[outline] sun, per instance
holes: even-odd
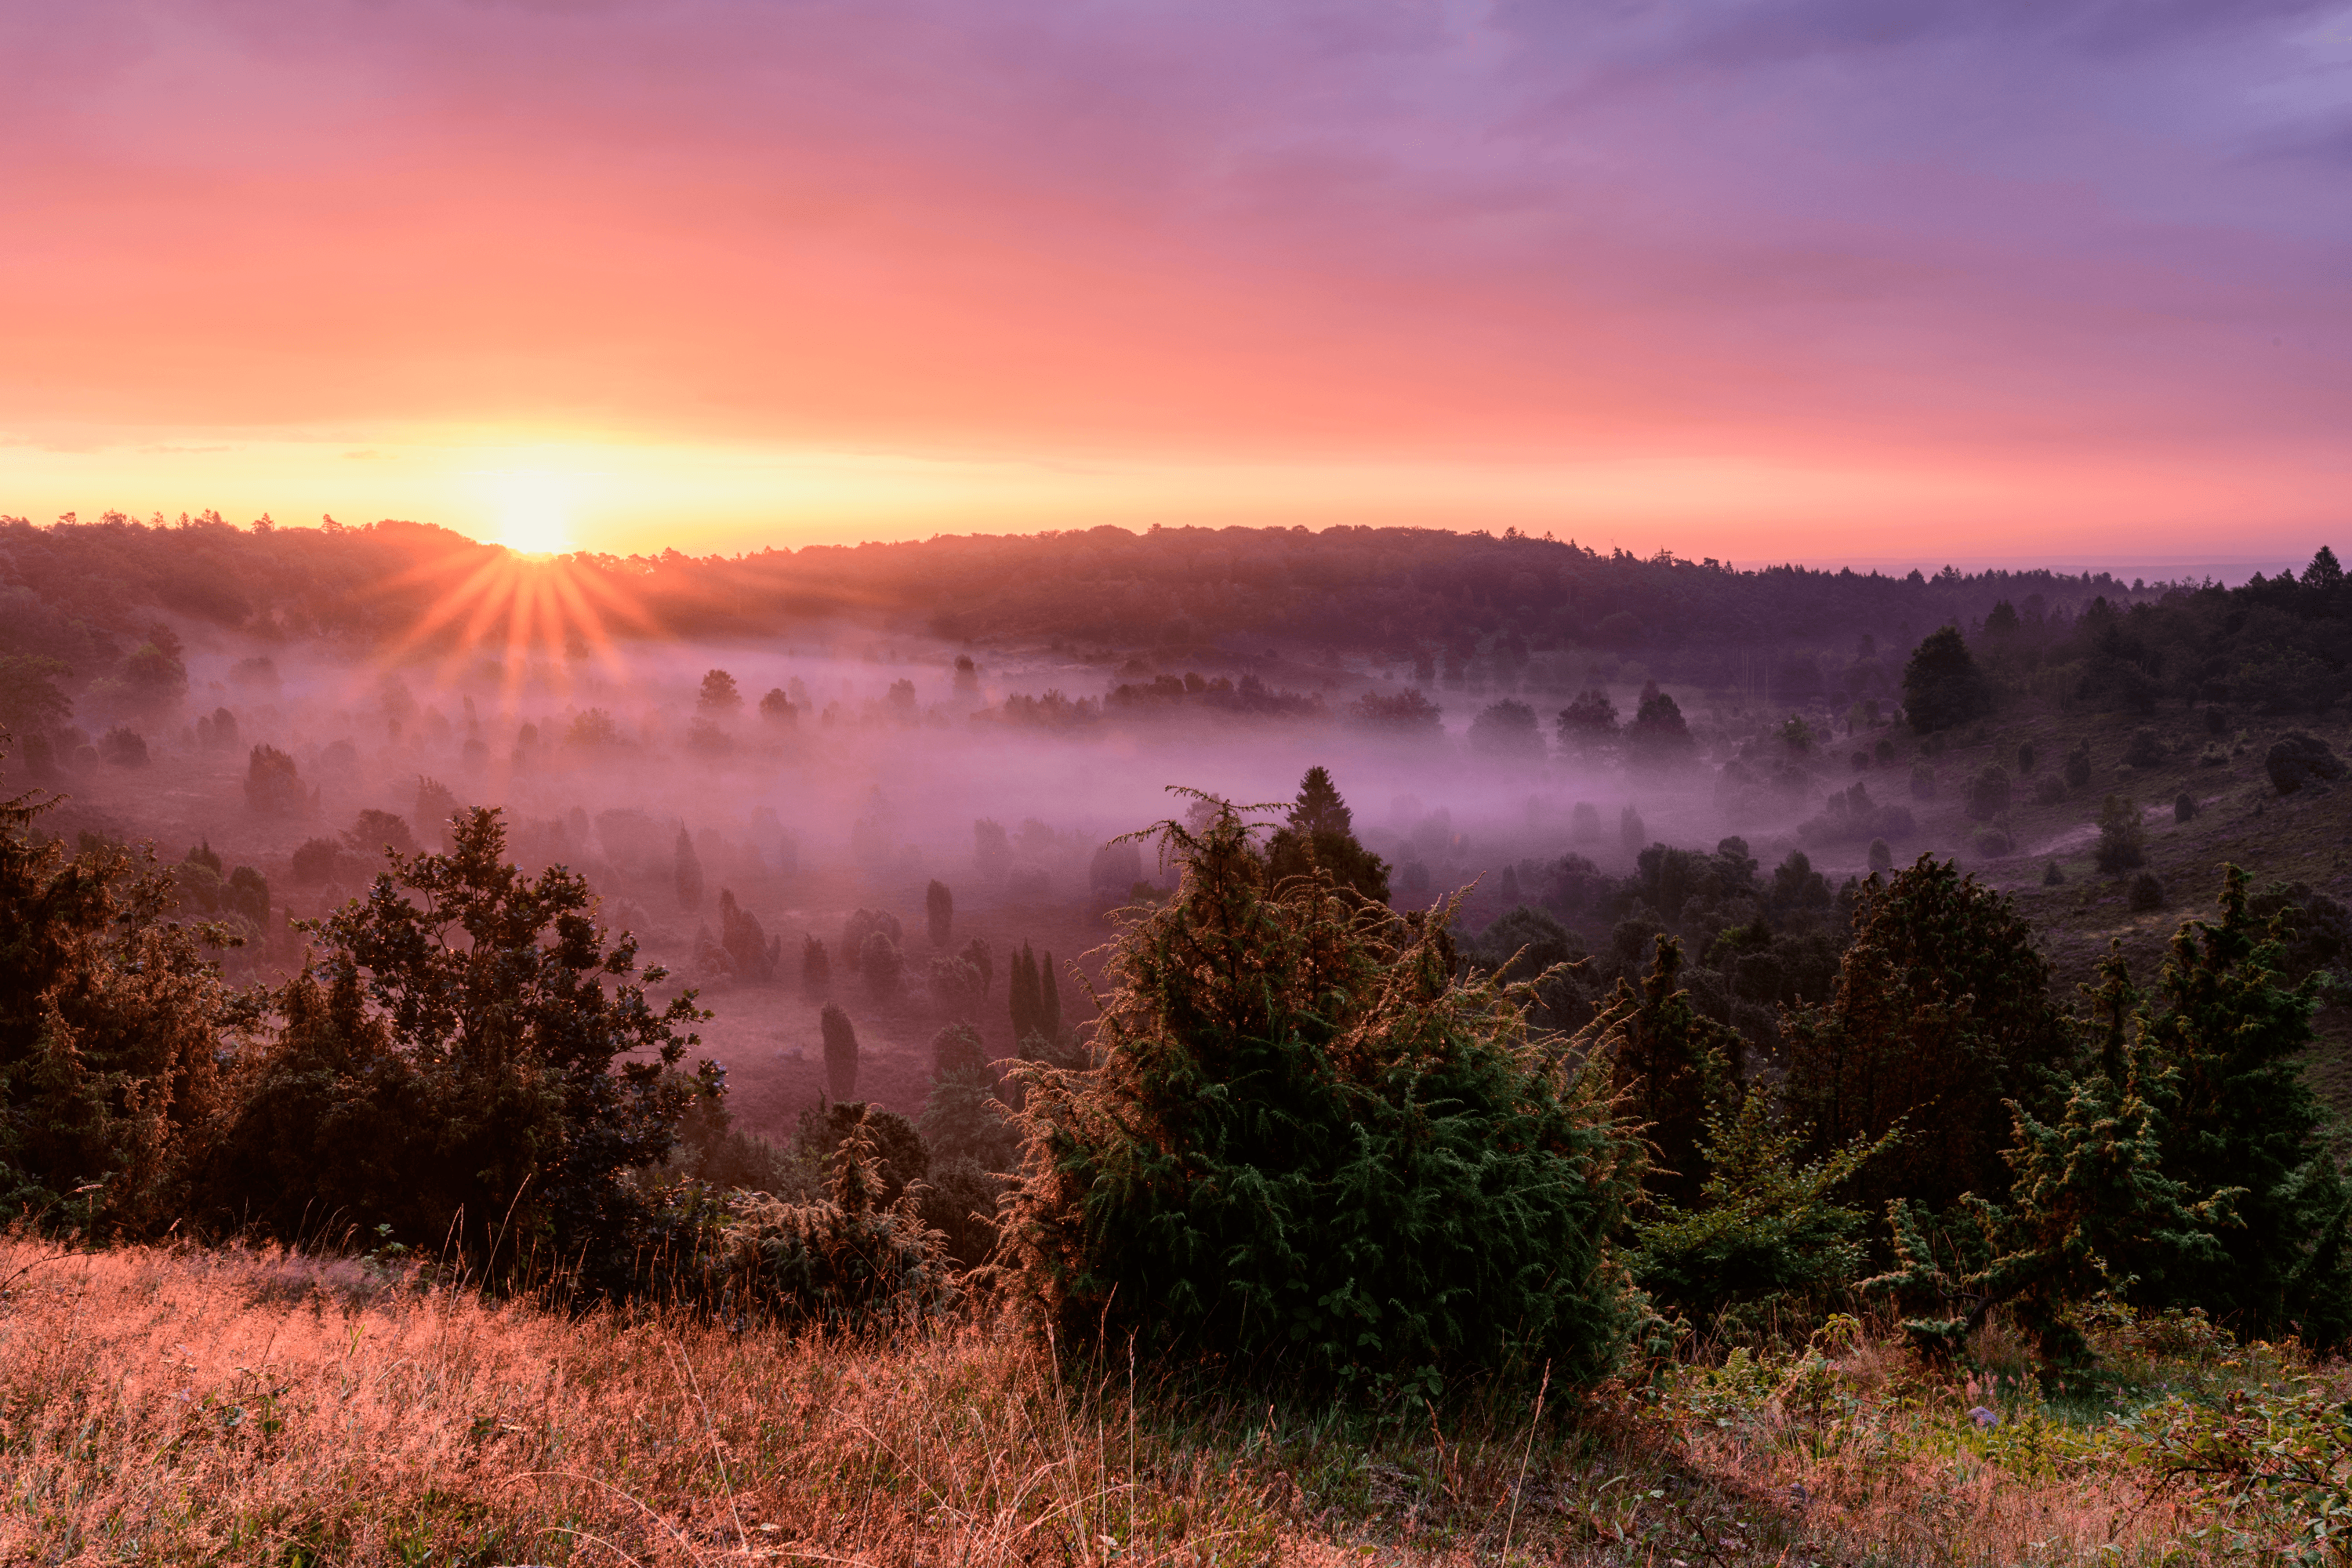
[[[538,555],[560,554],[572,549],[570,503],[573,488],[567,476],[532,469],[499,474],[496,489],[499,531],[494,542],[520,553]]]

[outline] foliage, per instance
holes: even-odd
[[[676,835],[674,853],[674,883],[680,910],[692,911],[699,908],[705,884],[700,862],[691,837],[682,825]]]
[[[2098,820],[2099,836],[2094,858],[2099,870],[2112,874],[2138,868],[2146,862],[2145,837],[2140,810],[2130,796],[2111,795],[2105,797]]]
[[[1922,734],[1948,729],[1990,712],[1992,705],[1991,689],[1956,626],[1947,626],[1930,634],[1918,644],[1908,659],[1903,676],[1906,717],[1914,731]]]
[[[2252,1332],[2273,1334],[2294,1330],[2316,1347],[2335,1346],[2352,1332],[2352,1261],[2346,1244],[2352,1198],[2326,1142],[2328,1118],[2301,1070],[2322,983],[2315,973],[2290,985],[2281,976],[2288,959],[2286,921],[2255,915],[2242,870],[2227,868],[2220,921],[2186,920],[2176,932],[2145,1024],[2150,1039],[2179,1075],[2167,1109],[2166,1169],[2193,1189],[2245,1188],[2235,1207],[2240,1224],[2221,1234],[2227,1266],[2168,1279],[2151,1299],[2239,1314]]]
[[[835,1101],[846,1102],[855,1099],[860,1056],[859,1044],[853,1022],[839,1005],[827,1002],[821,1011],[820,1025],[829,1093]]]
[[[2352,1553],[2352,1407],[2319,1378],[2308,1378],[2301,1386],[2229,1389],[2217,1403],[2198,1402],[2177,1394],[2120,1420],[2122,1458],[2153,1475],[2157,1490],[2181,1493],[2214,1520],[2227,1546],[2250,1560],[2314,1568],[2343,1563]]]
[[[647,1215],[632,1176],[667,1156],[690,1104],[718,1088],[711,1063],[693,1077],[677,1069],[702,1014],[689,991],[656,1010],[641,987],[665,978],[657,967],[636,980],[635,939],[608,942],[585,880],[559,866],[529,879],[504,859],[505,826],[496,809],[476,808],[458,822],[451,852],[391,858],[367,896],[310,925],[327,952],[275,998],[287,1026],[260,1066],[216,1189],[224,1210],[262,1217],[282,1237],[329,1224],[385,1225],[407,1246],[451,1246],[479,1267],[516,1262],[538,1246],[592,1289],[617,1289],[626,1274],[633,1235]]]
[[[1629,764],[1654,772],[1668,771],[1686,764],[1696,756],[1696,743],[1674,698],[1663,692],[1654,692],[1645,696],[1624,732],[1624,749]]]
[[[718,718],[730,717],[740,709],[743,700],[735,679],[728,671],[713,668],[702,677],[698,693],[697,707],[702,713]]]
[[[782,937],[768,938],[756,916],[740,906],[730,889],[721,889],[719,902],[721,923],[720,946],[726,951],[736,976],[759,983],[772,979],[782,962]]]
[[[31,825],[56,803],[23,795],[0,802],[0,1199],[11,1212],[95,1231],[160,1234],[177,1218],[235,1101],[238,1041],[253,1017],[251,1003],[230,993],[204,952],[208,929],[169,920],[176,887],[146,853],[99,842],[68,859],[58,843],[36,841]]]
[[[1534,710],[1528,704],[1507,697],[1488,706],[1473,719],[1466,735],[1473,752],[1496,761],[1540,761],[1546,754],[1545,743]]]
[[[1890,1132],[1873,1144],[1857,1142],[1820,1159],[1800,1163],[1799,1152],[1809,1141],[1807,1130],[1790,1126],[1775,1114],[1765,1094],[1751,1093],[1708,1113],[1699,1158],[1706,1178],[1688,1206],[1668,1200],[1633,1229],[1631,1260],[1635,1280],[1659,1302],[1704,1324],[1715,1323],[1731,1308],[1769,1309],[1789,1299],[1817,1299],[1857,1278],[1867,1256],[1858,1239],[1866,1215],[1832,1196],[1871,1158],[1891,1145],[1899,1134]]]
[[[1436,921],[1406,921],[1342,896],[1328,875],[1275,882],[1236,811],[1220,801],[1198,833],[1170,821],[1157,830],[1183,878],[1171,903],[1131,921],[1114,947],[1093,1072],[1028,1068],[1024,1178],[1010,1202],[1004,1247],[1024,1288],[1066,1337],[1137,1334],[1158,1345],[1178,1342],[1346,1387],[1428,1387],[1449,1372],[1484,1367],[1583,1382],[1613,1367],[1635,1318],[1635,1300],[1607,1246],[1631,1198],[1638,1162],[1603,1104],[1600,1071],[1551,1061],[1528,1042],[1517,1009],[1491,982],[1457,983]]]
[[[1324,767],[1318,765],[1307,770],[1284,826],[1275,833],[1265,850],[1268,862],[1276,879],[1311,875],[1310,868],[1320,868],[1335,883],[1374,903],[1386,903],[1391,896],[1388,864],[1357,841],[1352,830],[1352,814]],[[1533,731],[1533,714],[1528,712],[1528,730],[1539,752],[1542,739]]]
[[[1900,1196],[1935,1212],[1950,1206],[1964,1192],[1996,1193],[2009,1185],[2000,1155],[2013,1131],[2005,1101],[2033,1090],[2040,1072],[2063,1065],[2073,1053],[2072,1031],[2049,997],[2049,966],[2034,946],[2032,932],[2008,899],[1945,862],[1925,856],[1881,886],[1863,886],[1832,1000],[1790,1012],[1783,1029],[1787,1106],[1792,1120],[1813,1128],[1812,1155],[1822,1159],[1858,1140],[1873,1143],[1900,1125],[1906,1136],[1857,1176],[1857,1191],[1871,1208]]]
[[[1679,940],[1662,934],[1655,937],[1652,965],[1638,987],[1623,979],[1600,1014],[1579,1037],[1578,1046],[1608,1065],[1615,1103],[1638,1127],[1651,1154],[1639,1176],[1643,1196],[1653,1203],[1685,1205],[1695,1201],[1704,1184],[1699,1149],[1709,1120],[1731,1099],[1741,1070],[1742,1041],[1737,1031],[1700,1015],[1677,982],[1684,958]]]
[[[2274,788],[2282,795],[2294,794],[2307,784],[2343,778],[2347,767],[2324,740],[2296,730],[2273,743],[2265,755],[2264,769]]]
[[[274,747],[261,743],[251,749],[244,788],[249,808],[265,816],[296,815],[312,803],[312,796],[301,787],[294,759]]]
[[[1556,727],[1562,750],[1575,755],[1595,758],[1607,754],[1618,742],[1620,731],[1618,711],[1612,700],[1601,689],[1589,689],[1580,693],[1557,717]]]
[[[841,1151],[855,1139],[865,1140],[868,1184],[877,1202],[885,1206],[895,1205],[904,1193],[928,1174],[931,1157],[925,1140],[907,1118],[876,1106],[852,1101],[811,1107],[802,1111],[794,1140],[797,1151],[824,1168],[833,1168]]]
[[[951,891],[945,883],[935,879],[928,883],[925,900],[929,939],[933,947],[946,947],[950,941],[953,922],[953,900]]]

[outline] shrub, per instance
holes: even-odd
[[[1870,870],[1874,875],[1891,874],[1894,864],[1893,853],[1886,840],[1881,837],[1871,840],[1867,853]]]
[[[2308,784],[2343,777],[2347,768],[2324,741],[2302,731],[2294,731],[2272,745],[2265,758],[2265,770],[2274,787],[2283,795],[2294,793]]]
[[[812,998],[821,997],[828,993],[830,985],[830,962],[824,942],[813,933],[804,937],[802,965],[802,979],[804,994]]]
[[[1976,821],[1988,821],[2003,815],[2010,809],[2011,794],[2009,773],[1996,763],[1989,763],[1969,782],[1968,815]]]
[[[341,847],[334,839],[315,837],[306,841],[295,850],[291,858],[291,874],[297,885],[316,886],[332,879]]]
[[[2100,871],[2112,874],[2138,868],[2145,861],[2144,837],[2140,811],[2129,796],[2110,795],[2105,798],[2098,821],[2099,837],[2094,857]]]
[[[852,1101],[809,1108],[802,1112],[793,1140],[798,1152],[821,1168],[833,1169],[842,1150],[855,1139],[863,1137],[869,1144],[867,1162],[876,1201],[884,1205],[895,1205],[907,1189],[927,1177],[930,1163],[929,1145],[911,1121],[900,1115],[866,1103]]]
[[[933,879],[929,882],[926,891],[926,911],[929,939],[933,947],[945,947],[950,940],[953,920],[953,901],[951,890],[942,881]]]
[[[2093,773],[2089,742],[2085,740],[2068,751],[2064,765],[2064,779],[2069,789],[2087,788]]]
[[[2063,868],[2057,860],[2053,859],[2047,862],[2042,879],[2043,886],[2062,886],[2066,880]]]
[[[2036,750],[2031,742],[2022,742],[2016,749],[2016,770],[2020,775],[2032,774],[2036,764]]]
[[[1974,836],[1971,846],[1979,855],[1990,858],[2006,857],[2014,851],[2014,843],[2010,834],[2000,827],[1986,827]]]
[[[1916,646],[1906,664],[1903,679],[1906,714],[1914,731],[1923,734],[1949,728],[1990,712],[1992,703],[1990,688],[1957,627],[1947,626],[1930,634]]]
[[[2050,970],[2027,925],[2006,897],[1943,862],[1923,858],[1882,886],[1861,888],[1847,946],[1829,1003],[1793,1009],[1785,1019],[1780,1053],[1786,1068],[1785,1102],[1794,1121],[1812,1127],[1811,1158],[1825,1159],[1857,1139],[1874,1142],[1901,1124],[1905,1139],[1858,1177],[1864,1208],[1876,1213],[1890,1197],[1907,1196],[1940,1212],[1965,1192],[1997,1192],[2008,1184],[2000,1154],[2012,1132],[2006,1101],[2036,1085],[2039,1073],[2068,1058],[2072,1033],[2048,995]]]
[[[2154,728],[2143,727],[2135,731],[2127,742],[2122,760],[2127,765],[2143,769],[2157,766],[2163,761],[2166,752],[2161,739]]]
[[[2129,907],[2135,911],[2143,912],[2162,909],[2167,900],[2162,881],[2152,873],[2143,872],[2133,880],[2129,894]]]
[[[1915,798],[1925,800],[1935,798],[1937,791],[1937,773],[1933,765],[1923,761],[1914,763],[1910,775],[1910,790]]]
[[[2176,823],[2184,824],[2192,820],[2199,815],[2199,807],[2193,796],[2185,792],[2177,795],[2174,804],[2174,816]]]
[[[1201,831],[1159,825],[1182,880],[1167,906],[1131,917],[1114,945],[1092,1073],[1027,1068],[1024,1173],[1007,1214],[1005,1253],[1034,1303],[1071,1339],[1139,1337],[1239,1357],[1259,1373],[1359,1389],[1434,1389],[1449,1372],[1492,1368],[1581,1384],[1616,1366],[1639,1307],[1606,1246],[1626,1212],[1640,1162],[1609,1114],[1600,1063],[1568,1066],[1533,1046],[1514,1002],[1489,980],[1457,980],[1443,916],[1408,921],[1343,898],[1327,876],[1274,884],[1234,807],[1218,801]]]
[[[144,767],[149,760],[148,747],[142,737],[137,732],[125,726],[117,725],[108,731],[99,742],[98,750],[102,759],[110,764],[125,767]]]
[[[2057,805],[2066,797],[2067,786],[2062,778],[2056,775],[2046,775],[2038,782],[2035,791],[2035,798],[2038,803],[2044,805]]]
[[[69,1223],[97,1233],[159,1234],[184,1214],[191,1187],[233,1106],[238,1026],[250,1018],[225,985],[194,929],[166,918],[176,892],[171,877],[154,868],[152,855],[89,838],[70,860],[58,841],[36,842],[31,826],[50,805],[21,796],[0,801],[0,1205],[39,1223]]]
[[[849,1101],[855,1099],[860,1056],[860,1049],[854,1025],[845,1011],[836,1005],[829,1003],[821,1010],[820,1024],[829,1092],[835,1101]]]
[[[2218,737],[2226,733],[2228,727],[2227,716],[2223,709],[2217,704],[2207,706],[2203,714],[2205,729],[2209,734]]]
[[[702,1014],[689,990],[656,1010],[641,988],[667,977],[657,966],[635,980],[634,938],[612,942],[590,917],[594,897],[584,879],[560,865],[527,879],[503,858],[505,830],[497,810],[475,808],[459,823],[451,853],[417,855],[378,879],[374,894],[315,924],[327,956],[272,998],[286,1022],[247,1099],[216,1197],[226,1215],[252,1215],[289,1239],[329,1216],[361,1226],[386,1225],[407,1246],[444,1246],[474,1263],[519,1262],[527,1244],[560,1258],[593,1291],[619,1288],[649,1212],[635,1174],[667,1157],[689,1105],[720,1088],[712,1063],[692,1077],[677,1069]],[[503,1237],[519,1249],[492,1255]]]
[[[274,747],[263,744],[252,747],[244,787],[248,808],[264,815],[283,816],[299,813],[310,802],[300,784],[294,759]]]
[[[875,1124],[862,1116],[851,1122],[833,1155],[825,1195],[814,1203],[789,1204],[763,1194],[750,1194],[730,1205],[698,1281],[706,1299],[742,1313],[836,1331],[870,1331],[884,1326],[911,1326],[952,1306],[957,1295],[940,1235],[923,1224],[919,1199],[908,1194],[888,1201]]]
[[[886,999],[896,994],[904,969],[904,957],[898,946],[886,931],[877,930],[868,934],[857,953],[858,970],[876,999]]]

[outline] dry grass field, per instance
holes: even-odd
[[[2341,1368],[2306,1366],[2293,1350],[2126,1329],[2101,1342],[2116,1387],[2042,1391],[2021,1352],[1989,1332],[1966,1369],[1937,1373],[1857,1328],[1809,1355],[1682,1365],[1596,1394],[1359,1415],[1268,1404],[1179,1367],[1056,1356],[1008,1323],[975,1317],[887,1341],[822,1341],[656,1313],[567,1316],[433,1287],[364,1259],[320,1260],[234,1249],[71,1251],[21,1237],[0,1247],[0,1560],[10,1563],[601,1564],[1612,1563],[1955,1564],[2276,1563],[2318,1514],[2313,1493],[2162,1481],[2163,1456],[2116,1418],[2183,1392],[2217,1401],[2309,1380],[2331,1406],[2347,1391]]]

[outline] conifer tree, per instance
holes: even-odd
[[[2324,982],[2316,973],[2292,986],[2284,981],[2284,927],[2250,912],[2247,875],[2234,865],[2226,868],[2221,921],[2188,920],[2177,931],[2152,1002],[2147,1027],[2154,1047],[2177,1072],[2177,1086],[2167,1107],[2166,1170],[2194,1193],[2242,1186],[2235,1226],[2219,1231],[2227,1266],[2181,1274],[2163,1282],[2160,1298],[2242,1314],[2253,1332],[2274,1335],[2294,1330],[2314,1345],[2334,1346],[2352,1331],[2352,1289],[2347,1240],[2352,1199],[2324,1135],[2329,1119],[2302,1070]]]
[[[1039,1032],[1042,1003],[1037,965],[1026,942],[1009,960],[1008,999],[1014,1040],[1017,1047]]]
[[[860,1062],[860,1047],[853,1023],[842,1007],[828,1002],[821,1011],[820,1023],[829,1095],[836,1105],[855,1101]]]
[[[1912,730],[1922,734],[1956,726],[1992,711],[1992,691],[1957,627],[1947,626],[1930,634],[1914,649],[1904,672],[1905,712]]]
[[[1352,832],[1352,814],[1324,767],[1318,765],[1307,770],[1284,826],[1269,840],[1265,854],[1270,869],[1277,880],[1307,874],[1311,866],[1318,868],[1337,884],[1374,903],[1385,903],[1390,897],[1389,865],[1359,842]]]
[[[1652,966],[1638,987],[1622,979],[1611,1001],[1579,1037],[1602,1053],[1611,1063],[1613,1089],[1624,1112],[1639,1124],[1654,1155],[1642,1178],[1643,1192],[1652,1200],[1686,1207],[1696,1201],[1706,1179],[1699,1152],[1708,1119],[1728,1105],[1740,1075],[1743,1041],[1737,1030],[1699,1015],[1678,981],[1684,955],[1678,939],[1662,933],[1656,936]]]
[[[944,882],[935,879],[929,881],[926,890],[926,909],[929,941],[933,947],[946,947],[950,940],[953,921],[953,900],[951,891]]]

